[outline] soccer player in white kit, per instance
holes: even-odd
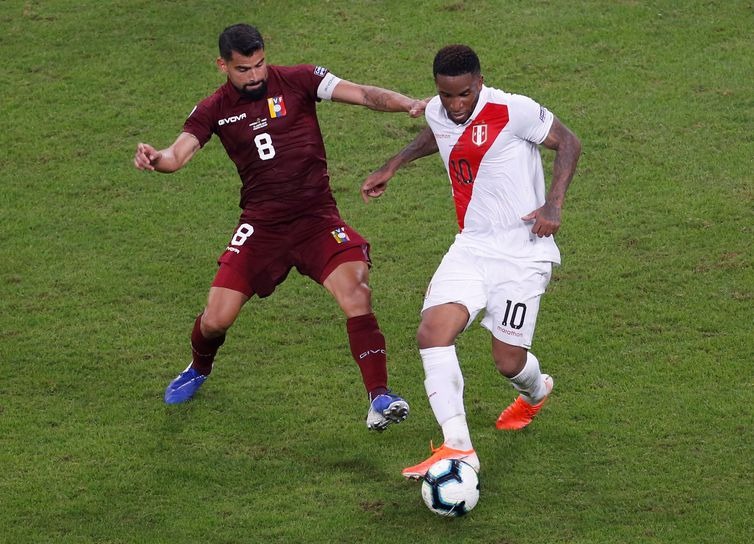
[[[560,263],[560,253],[552,235],[558,231],[564,195],[574,175],[581,148],[578,138],[548,110],[530,98],[485,86],[478,57],[467,45],[450,45],[437,52],[432,69],[438,94],[430,100],[424,112],[428,125],[413,141],[364,180],[361,193],[365,201],[383,194],[390,179],[400,167],[420,157],[439,152],[449,175],[460,230],[431,280],[424,301],[417,339],[425,373],[425,386],[431,408],[443,432],[444,443],[426,460],[401,472],[407,478],[422,478],[433,463],[444,458],[463,459],[479,471],[480,463],[470,438],[463,401],[464,381],[455,349],[455,338],[471,324],[481,310],[485,311],[481,324],[492,333],[492,356],[498,370],[520,394],[497,418],[496,427],[502,430],[518,430],[528,425],[544,403],[554,385],[551,376],[541,373],[538,359],[530,352],[541,297],[550,279],[552,265]],[[550,188],[546,193],[539,144],[556,151]]]

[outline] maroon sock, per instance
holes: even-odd
[[[364,385],[371,399],[387,391],[387,372],[386,343],[374,314],[370,314],[349,318],[346,324],[352,356],[360,368]]]
[[[224,334],[218,337],[209,339],[205,338],[201,332],[200,324],[201,323],[202,313],[196,318],[191,335],[191,345],[193,357],[191,367],[204,375],[210,375],[214,359],[218,350],[224,342],[225,338]]]

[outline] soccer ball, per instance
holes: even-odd
[[[421,488],[422,497],[427,507],[433,512],[441,516],[463,516],[476,506],[479,498],[479,481],[477,473],[472,466],[463,461],[455,459],[443,459],[433,464],[426,473]]]

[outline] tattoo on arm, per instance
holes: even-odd
[[[405,162],[410,162],[416,159],[433,154],[438,151],[438,147],[432,131],[429,127],[425,127],[415,138],[415,139],[406,146],[399,154]]]
[[[365,89],[363,99],[363,105],[371,109],[382,111],[390,111],[389,104],[391,96],[391,92],[381,89],[367,86]]]
[[[425,127],[414,139],[389,160],[384,166],[395,172],[403,166],[417,159],[437,152],[438,148],[433,133],[429,127]]]
[[[562,206],[565,194],[574,176],[581,151],[581,144],[578,138],[564,125],[556,118],[553,123],[551,131],[544,143],[545,146],[556,151],[553,167],[551,187],[547,199],[557,205]]]

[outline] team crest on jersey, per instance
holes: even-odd
[[[471,141],[477,146],[481,146],[486,142],[487,138],[487,124],[481,124],[479,125],[474,125],[472,128]]]
[[[337,243],[340,244],[350,241],[350,239],[345,231],[345,227],[341,227],[331,232],[331,234]]]
[[[270,116],[272,118],[277,118],[282,117],[286,115],[286,110],[284,102],[283,96],[278,96],[267,99]]]

